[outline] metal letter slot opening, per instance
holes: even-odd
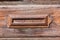
[[[48,28],[49,26],[50,21],[48,15],[44,14],[46,15],[41,15],[43,14],[39,15],[9,15],[8,20],[8,27],[13,28]]]

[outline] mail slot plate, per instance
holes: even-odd
[[[8,20],[8,27],[13,28],[40,28],[38,27],[43,28],[48,28],[49,26],[49,17],[46,13],[45,15],[43,14],[39,15],[9,15]]]

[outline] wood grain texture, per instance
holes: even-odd
[[[60,4],[60,0],[22,0],[24,1],[20,0],[0,0],[0,4],[3,5],[16,5],[20,4],[18,5],[23,4]]]
[[[60,8],[56,8],[56,7],[49,7],[49,8],[40,8],[40,7],[35,7],[33,6],[33,8],[32,7],[28,7],[28,6],[27,7],[25,6],[23,8],[21,5],[20,7],[8,7],[8,8],[6,7],[6,8],[2,8],[0,9],[0,16],[2,21],[3,20],[3,23],[2,22],[0,22],[2,26],[0,26],[1,27],[3,28],[3,34],[4,34],[4,37],[20,37],[23,36],[26,37],[26,36],[32,36],[35,37],[38,36],[38,37],[60,37],[60,25],[59,25],[60,24]],[[22,28],[20,29],[19,27],[18,29],[14,29],[14,28],[8,28],[9,26],[8,25],[10,25],[10,23],[8,23],[8,20],[9,22],[11,21],[11,18],[8,16],[11,15],[11,17],[15,17],[16,18],[16,15],[18,16],[18,15],[21,15],[22,16],[22,15],[27,15],[28,14],[28,15],[32,15],[33,16],[33,15],[49,14],[49,18],[51,19],[49,21],[52,20],[51,23],[49,24],[50,26],[48,28]],[[3,17],[5,17],[4,19]],[[17,26],[15,26],[17,28]],[[4,26],[5,28],[3,28]],[[4,23],[6,23],[4,24]],[[12,26],[12,27],[14,27]],[[7,27],[7,28],[6,27]]]
[[[25,14],[23,13],[23,15],[21,14],[20,15],[17,14],[17,15],[14,14],[14,15],[9,15],[10,16],[10,18],[12,21],[10,21],[10,23],[7,23],[11,25],[7,25],[13,28],[15,26],[18,26],[14,28],[19,28],[19,25],[21,29],[22,27],[25,28],[26,27],[26,28],[33,28],[36,27],[37,28],[37,27],[39,28],[39,27],[45,28],[45,27],[48,27],[49,26],[49,23],[50,21],[48,21],[49,19],[48,19],[48,14],[44,14],[42,15],[41,13],[40,15],[37,14],[37,15],[36,14],[33,15],[33,13],[32,14]],[[19,20],[20,22],[18,22]],[[13,22],[12,21],[13,21]],[[15,21],[15,22],[14,22]],[[17,21],[17,22],[16,21]],[[10,23],[11,23],[11,24]],[[13,27],[12,26],[13,26]]]
[[[60,38],[56,37],[58,38],[0,38],[0,40],[60,40]]]

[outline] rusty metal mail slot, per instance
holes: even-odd
[[[45,28],[49,26],[49,21],[48,23],[49,20],[48,15],[10,15],[8,19],[8,27],[13,28],[36,28],[41,27]]]

